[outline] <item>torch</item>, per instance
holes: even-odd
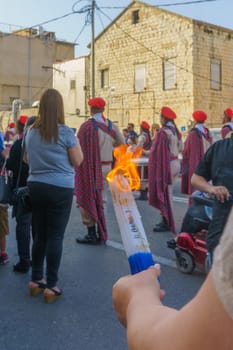
[[[154,261],[152,255],[142,222],[140,214],[136,205],[132,190],[137,190],[140,186],[140,178],[136,164],[132,162],[132,157],[135,156],[139,157],[141,153],[141,149],[135,154],[126,151],[127,145],[122,145],[115,149],[114,154],[116,161],[115,167],[108,173],[107,178],[109,182],[116,217],[119,227],[124,248],[129,262],[131,273],[134,274],[146,269],[150,266],[154,265]]]

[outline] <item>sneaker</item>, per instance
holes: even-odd
[[[3,265],[9,262],[9,258],[7,254],[8,253],[2,253],[0,256],[0,265]]]

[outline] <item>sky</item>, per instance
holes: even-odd
[[[0,31],[7,32],[26,27],[41,26],[47,31],[54,31],[57,39],[76,43],[75,56],[78,57],[87,54],[89,50],[87,47],[91,40],[91,30],[90,17],[87,12],[92,0],[41,0],[37,2],[30,0],[0,0]],[[173,12],[195,19],[232,29],[233,30],[233,0],[220,0],[192,3],[198,0],[146,0],[145,3],[157,6],[166,10]],[[104,28],[110,24],[112,20],[122,12],[124,8],[131,3],[131,0],[94,0],[99,9],[95,11],[95,36],[102,32]],[[190,4],[176,5],[174,4],[187,2]],[[48,23],[44,22],[51,21]]]

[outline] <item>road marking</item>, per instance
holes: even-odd
[[[188,203],[188,198],[183,197],[173,196],[173,201],[183,203]]]
[[[155,262],[160,264],[163,265],[174,268],[178,268],[176,266],[176,262],[174,260],[167,258],[159,256],[153,254],[153,258]],[[119,250],[124,251],[124,248],[122,243],[110,240],[107,240],[106,245]]]

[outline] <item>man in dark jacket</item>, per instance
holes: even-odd
[[[210,265],[212,262],[212,257],[215,248],[218,244],[232,206],[233,184],[233,156],[232,158],[233,150],[233,136],[214,143],[207,151],[204,156],[200,161],[191,179],[191,184],[196,188],[204,192],[207,192],[215,197],[213,208],[213,218],[208,228],[207,243],[208,255],[210,258]]]

